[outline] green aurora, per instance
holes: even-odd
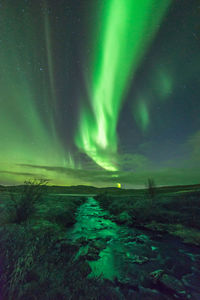
[[[28,178],[46,178],[54,185],[72,185],[81,184],[103,186],[142,187],[148,177],[153,177],[158,185],[197,183],[199,176],[199,159],[200,139],[198,74],[199,46],[197,5],[195,1],[175,3],[169,0],[162,1],[152,0],[97,0],[85,2],[81,0],[74,1],[70,0],[57,2],[53,0],[32,1],[22,0],[16,3],[10,0],[0,2],[0,158],[0,184],[20,184]]]
[[[43,56],[39,52],[38,44],[42,41],[38,40],[39,33],[38,27],[34,26],[34,18],[30,12],[24,12],[20,22],[11,17],[15,15],[14,7],[8,1],[1,13],[1,37],[4,41],[1,46],[0,51],[0,67],[2,74],[0,81],[1,93],[0,127],[1,147],[0,151],[1,157],[1,169],[5,169],[9,172],[2,172],[1,179],[4,182],[12,180],[13,183],[23,182],[24,179],[32,175],[38,177],[47,176],[46,170],[40,170],[39,174],[31,168],[24,171],[20,164],[31,164],[51,166],[52,165],[63,166],[68,164],[68,158],[64,149],[58,137],[55,124],[56,98],[54,86],[53,64],[53,60],[51,52],[50,27],[45,7],[44,10],[44,15],[41,19],[41,27],[45,42]],[[40,64],[47,60],[48,72],[42,74]],[[41,92],[38,99],[37,89]],[[59,179],[54,181],[59,183]]]
[[[80,148],[99,165],[103,168],[115,172],[118,168],[115,159],[117,151],[117,135],[116,131],[119,114],[126,91],[133,77],[158,30],[164,16],[169,7],[170,1],[144,0],[139,1],[135,0],[110,0],[105,2],[102,11],[102,26],[99,39],[96,43],[93,67],[90,100],[92,111],[90,114],[84,107],[81,115],[80,128],[76,140],[76,145]],[[138,112],[142,126],[147,126],[147,112],[145,106],[141,105]]]

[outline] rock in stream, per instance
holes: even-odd
[[[136,294],[141,299],[200,299],[200,281],[194,279],[199,275],[199,248],[183,244],[178,238],[167,235],[156,240],[156,233],[134,229],[122,224],[120,225],[115,223],[109,213],[101,209],[97,201],[92,198],[88,198],[87,202],[79,207],[76,216],[76,222],[72,228],[67,232],[67,236],[71,243],[79,245],[79,250],[77,254],[77,258],[81,258],[89,263],[92,271],[88,277],[100,277],[105,280],[110,280],[122,291],[126,299],[137,299]],[[134,295],[135,298],[129,298]]]

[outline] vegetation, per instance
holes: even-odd
[[[86,279],[91,270],[88,263],[74,259],[78,250],[77,246],[70,244],[66,238],[66,229],[75,222],[75,213],[78,207],[85,201],[85,197],[52,196],[47,194],[47,181],[26,181],[20,194],[12,191],[11,196],[3,191],[0,197],[0,218],[1,222],[0,229],[0,300],[27,299],[76,299],[77,293],[83,294],[83,299],[87,299],[86,290],[92,289],[93,283]],[[101,284],[97,282],[97,286],[94,285],[93,290],[100,289]]]
[[[48,221],[55,223],[62,227],[63,229],[73,225],[76,222],[75,215],[78,206],[79,206],[84,202],[86,198],[84,197],[68,197],[66,202],[66,197],[62,198],[61,196],[57,201],[57,205],[53,206],[53,202],[52,204],[46,212],[45,217]]]
[[[79,246],[69,242],[66,237],[68,227],[74,224],[77,208],[85,201],[86,197],[81,197],[48,195],[47,181],[38,181],[27,181],[24,186],[20,188],[20,193],[13,190],[9,199],[4,189],[0,195],[0,299],[5,300],[42,299],[40,300],[61,299],[89,299],[97,300],[104,299],[123,299],[112,283],[108,281],[103,281],[99,278],[87,278],[91,270],[89,265],[82,256],[76,257]],[[154,182],[148,180],[149,186],[146,191],[139,191],[130,196],[111,195],[105,191],[96,197],[102,208],[109,210],[114,220],[120,224],[125,223],[129,226],[140,226],[162,232],[168,232],[180,237],[189,243],[200,245],[200,192],[196,191],[168,191],[162,192],[156,188]],[[7,218],[3,217],[7,210]]]
[[[200,245],[200,241],[199,237],[200,231],[200,191],[193,191],[181,192],[181,191],[173,193],[171,191],[163,193],[158,189],[155,186],[153,181],[149,180],[148,183],[148,187],[146,193],[136,192],[134,196],[121,197],[119,196],[110,196],[107,194],[99,194],[96,198],[99,202],[102,208],[107,210],[114,215],[115,220],[120,223],[120,218],[123,214],[127,216],[127,225],[137,227],[143,227],[154,230],[169,232],[179,236],[188,242]],[[179,226],[179,230],[177,229],[177,225]],[[190,234],[191,238],[188,238]]]
[[[10,197],[12,202],[11,205],[11,209],[14,209],[13,214],[13,222],[19,224],[27,221],[35,211],[36,209],[36,204],[39,202],[46,191],[47,180],[39,179],[41,180],[31,180],[25,181],[22,192],[21,194],[15,194],[11,192],[10,193]]]
[[[41,228],[38,230],[34,230],[30,227],[17,224],[5,225],[0,230],[0,259],[1,263],[0,284],[0,292],[1,300],[17,300],[34,299],[41,300],[58,299],[75,300],[80,299],[84,300],[91,299],[106,299],[106,295],[110,299],[120,299],[117,294],[111,283],[104,283],[99,279],[88,279],[87,276],[91,271],[89,264],[81,259],[76,259],[76,254],[78,250],[78,246],[69,244],[65,238],[59,239],[57,236],[58,232],[54,229],[48,230]]]
[[[148,178],[147,185],[147,194],[149,195],[152,200],[153,200],[154,196],[155,198],[156,191],[155,182],[152,178]]]

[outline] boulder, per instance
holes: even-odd
[[[181,296],[186,295],[185,287],[184,286],[181,281],[176,278],[173,276],[167,274],[163,274],[159,279],[159,282],[165,289],[174,294],[180,295]]]
[[[132,219],[130,215],[129,215],[127,211],[125,211],[121,213],[116,217],[116,222],[122,224],[127,224],[127,225],[132,223]]]
[[[87,254],[83,257],[86,257],[84,258],[90,261],[94,261],[99,259],[100,258],[99,254],[99,250],[95,248],[91,247],[90,247]]]
[[[141,234],[142,235],[139,235],[135,237],[135,241],[140,244],[143,244],[147,242],[148,240],[149,242],[149,238],[145,235]]]
[[[183,277],[183,282],[185,286],[191,289],[200,294],[200,276],[199,274],[191,273],[192,274],[188,274],[184,276]]]
[[[107,246],[105,242],[101,240],[97,240],[91,243],[92,247],[96,249],[101,251],[102,250],[106,248]]]
[[[78,268],[82,276],[84,277],[88,276],[91,272],[92,270],[90,266],[87,262],[83,261],[82,261],[78,264]]]
[[[145,288],[141,286],[139,289],[139,294],[141,296],[137,299],[146,300],[168,300],[171,299],[166,296],[160,293],[156,290],[155,289]]]
[[[85,245],[87,245],[89,241],[88,241],[86,237],[80,237],[80,238],[76,240],[76,244]]]
[[[164,272],[165,271],[161,269],[157,269],[159,270],[156,270],[150,273],[150,278],[153,284],[157,284],[158,280],[160,280],[160,279]]]
[[[115,281],[116,285],[120,287],[121,288],[132,289],[137,291],[138,289],[138,281],[133,279],[133,278],[121,276],[115,279]]]
[[[132,259],[131,257],[132,262],[135,263],[139,264],[143,264],[149,261],[149,258],[145,256],[142,256],[134,255]]]

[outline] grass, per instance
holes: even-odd
[[[81,261],[73,261],[78,248],[68,243],[66,239],[66,229],[75,223],[75,213],[78,207],[85,201],[85,197],[61,197],[51,196],[46,193],[46,181],[26,181],[21,193],[14,193],[10,194],[10,198],[6,195],[1,194],[0,199],[1,208],[0,213],[0,300],[27,299],[76,299],[72,297],[75,292],[72,285],[75,283],[78,289],[89,273],[91,271],[88,264]]]
[[[91,271],[89,264],[81,258],[77,259],[77,253],[79,246],[69,243],[66,236],[68,227],[72,226],[76,222],[75,215],[78,207],[85,201],[86,197],[82,197],[47,195],[46,182],[36,181],[27,181],[18,193],[14,189],[9,197],[3,190],[0,196],[0,300],[36,300],[52,300],[56,299],[65,300],[77,300],[124,299],[115,288],[112,283],[108,281],[104,282],[99,278],[86,278]]]
[[[40,300],[67,299],[75,300],[80,299],[85,300],[122,299],[117,291],[110,282],[104,282],[99,278],[86,278],[91,271],[89,264],[85,261],[81,259],[75,259],[78,250],[78,246],[69,244],[66,238],[58,239],[58,231],[54,228],[49,229],[41,228],[36,230],[27,225],[27,226],[16,224],[9,224],[0,228],[0,264],[1,268],[0,279],[0,292],[1,300],[15,300],[35,299]]]
[[[115,220],[120,223],[120,214],[125,213],[130,217],[127,217],[127,225],[134,226],[145,227],[149,229],[161,231],[167,231],[179,236],[184,239],[184,241],[200,245],[200,241],[199,237],[200,231],[200,191],[190,191],[181,193],[181,190],[177,193],[168,192],[163,193],[150,184],[148,189],[142,193],[137,191],[134,196],[124,197],[119,197],[111,196],[105,193],[99,194],[96,198],[99,202],[101,206],[115,216]],[[171,230],[172,224],[176,229],[176,225],[182,226],[182,229],[176,230]]]
[[[81,258],[76,259],[79,247],[69,243],[66,237],[66,229],[75,223],[75,214],[79,206],[87,199],[82,197],[48,195],[46,189],[46,183],[34,182],[30,181],[25,184],[21,194],[14,192],[10,199],[0,195],[0,300],[15,300],[35,299],[40,300],[67,299],[71,300],[82,299],[86,300],[93,299],[125,299],[110,281],[103,281],[99,278],[87,278],[91,270],[89,264]],[[153,195],[149,191],[137,192],[132,196],[125,197],[117,196],[112,196],[106,193],[99,194],[96,198],[104,209],[109,210],[117,221],[126,223],[130,226],[141,226],[158,231],[169,232],[180,237],[186,242],[200,245],[200,225],[199,221],[200,193],[196,192],[175,193],[159,192],[155,189]],[[11,205],[13,209],[8,209]]]

